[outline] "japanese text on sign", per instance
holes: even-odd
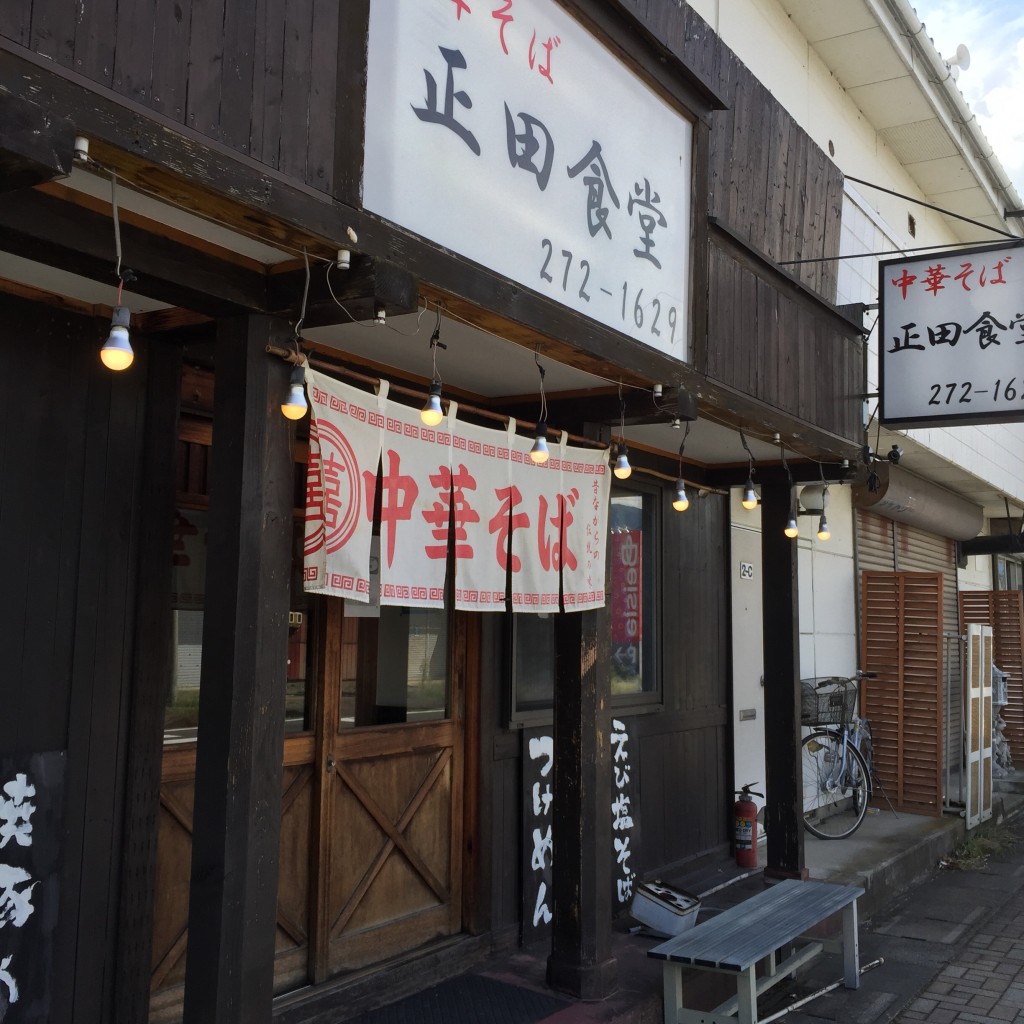
[[[373,0],[370,19],[367,118],[363,194],[365,207],[644,343],[686,360],[691,126],[552,0]]]
[[[612,830],[616,899],[621,905],[630,902],[633,895],[633,885],[636,873],[630,865],[632,835],[634,828],[629,784],[632,770],[629,751],[629,737],[626,725],[622,720],[613,719],[611,736],[613,781]]]
[[[515,435],[514,422],[506,433],[458,422],[450,413],[441,427],[424,427],[414,409],[386,401],[386,387],[375,397],[307,369],[313,419],[307,472],[304,575],[305,588],[365,603],[370,593],[369,565],[375,507],[379,509],[380,603],[416,607],[442,607],[450,554],[455,565],[455,606],[467,610],[505,610],[510,581],[512,607],[521,611],[549,612],[564,607],[579,610],[604,606],[604,558],[609,496],[609,471],[604,451],[557,446],[546,464],[537,467],[529,457],[530,440]]]
[[[551,733],[541,732],[523,736],[527,755],[524,760],[528,789],[525,812],[528,860],[528,869],[524,878],[524,929],[532,930],[543,929],[552,919],[550,888],[552,880],[552,822],[554,742]]]
[[[907,426],[947,422],[978,423],[1024,418],[1024,310],[1020,298],[1024,282],[1024,253],[1003,246],[984,250],[945,253],[914,260],[888,261],[880,265],[880,355],[881,415],[883,422]]]

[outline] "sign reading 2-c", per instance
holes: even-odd
[[[752,563],[746,562],[740,562],[740,580],[753,580],[754,576],[754,567]]]

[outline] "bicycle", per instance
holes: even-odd
[[[856,715],[858,680],[868,676],[859,672],[855,678],[827,677],[803,681],[802,723],[815,729],[802,740],[801,751],[803,794],[803,823],[806,830],[820,839],[842,839],[854,833],[864,819],[871,793],[870,734],[868,723]]]

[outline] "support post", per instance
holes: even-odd
[[[611,898],[611,786],[608,696],[609,633],[606,609],[558,614],[555,627],[556,668],[554,707],[553,932],[547,975],[549,986],[583,999],[602,999],[615,988],[617,972],[611,952],[612,919]]]
[[[766,775],[767,874],[776,877],[805,878],[800,749],[799,622],[798,616],[797,540],[785,537],[784,531],[791,509],[790,487],[787,480],[765,480],[761,492],[762,582]]]
[[[288,383],[289,366],[264,352],[268,342],[281,343],[289,335],[284,324],[264,316],[241,316],[220,321],[217,330],[214,436],[195,794],[184,1017],[185,1024],[270,1024],[272,1007],[278,873],[292,521],[293,470],[290,423],[280,414],[279,405]]]

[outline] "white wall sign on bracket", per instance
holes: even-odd
[[[450,0],[373,0],[370,13],[363,203],[367,209],[519,283],[678,359],[688,359],[687,304],[689,266],[692,129],[690,121],[664,100],[552,0],[516,0],[515,6]]]

